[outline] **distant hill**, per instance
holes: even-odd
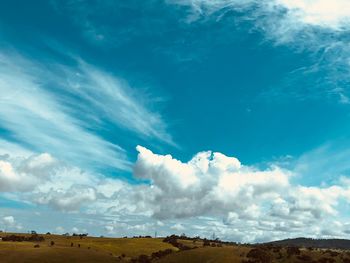
[[[270,244],[280,246],[289,246],[304,247],[323,248],[344,249],[350,249],[350,240],[344,239],[321,239],[301,238],[296,238],[292,239],[288,239],[270,242],[269,242],[265,244]]]

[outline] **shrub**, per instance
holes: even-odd
[[[180,243],[177,241],[178,237],[174,235],[170,235],[172,236],[169,236],[163,239],[163,242],[169,243],[175,247],[179,248],[179,250],[188,250],[192,248],[190,247],[185,245],[181,243]]]
[[[204,239],[203,242],[203,246],[210,246],[210,241],[206,239]]]
[[[40,236],[36,234],[34,234],[30,236],[25,236],[11,235],[3,237],[2,240],[5,241],[21,242],[25,241],[36,242],[41,242],[45,240],[43,236]]]
[[[151,262],[150,258],[146,255],[141,255],[137,258],[135,258],[130,261],[133,263],[151,263]]]
[[[335,263],[335,260],[332,258],[321,258],[317,261],[320,263]]]
[[[249,262],[254,263],[270,263],[272,262],[272,258],[270,254],[265,250],[261,248],[254,248],[248,252],[247,256],[249,259],[248,263]]]
[[[325,254],[329,254],[331,257],[335,257],[339,255],[339,253],[335,251],[329,250],[328,249],[325,253]]]
[[[299,255],[297,258],[302,261],[307,261],[308,262],[312,261],[312,258],[310,256],[306,255]]]
[[[161,250],[157,252],[152,253],[151,257],[152,259],[161,258],[174,252],[173,251],[172,249],[167,249],[165,250]]]
[[[287,256],[290,257],[293,255],[300,255],[300,253],[301,253],[299,248],[295,247],[287,247]]]

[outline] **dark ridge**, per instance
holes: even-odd
[[[350,249],[350,240],[344,239],[320,239],[304,238],[300,238],[288,239],[276,241],[265,243],[266,244],[278,246],[289,246],[302,247],[309,248],[307,247],[318,248],[339,249]]]

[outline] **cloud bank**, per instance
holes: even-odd
[[[282,238],[291,234],[318,236],[324,236],[328,225],[338,222],[335,232],[340,237],[345,235],[347,225],[338,221],[342,216],[340,203],[350,203],[350,186],[344,177],[338,184],[321,187],[311,187],[291,183],[294,176],[292,172],[273,165],[265,170],[258,169],[255,167],[242,165],[236,158],[213,152],[201,152],[195,155],[189,162],[185,163],[175,159],[169,155],[158,155],[145,148],[138,146],[139,155],[134,168],[134,174],[139,178],[150,180],[151,184],[147,198],[147,202],[154,217],[162,220],[175,218],[179,219],[195,217],[214,217],[223,219],[223,224],[239,231],[255,235],[255,239],[266,240],[268,231],[273,236]]]
[[[221,153],[208,151],[197,153],[188,163],[177,160],[170,155],[158,155],[146,148],[138,146],[138,158],[134,166],[134,176],[150,183],[130,184],[115,178],[108,178],[98,174],[86,172],[61,162],[48,154],[35,155],[28,157],[19,157],[3,156],[0,163],[0,191],[4,197],[40,207],[49,207],[57,213],[76,213],[81,224],[78,228],[87,228],[86,222],[96,219],[102,231],[109,235],[153,234],[154,230],[164,235],[183,232],[194,235],[210,236],[214,231],[220,238],[245,242],[263,241],[300,235],[314,237],[345,237],[348,229],[347,218],[342,212],[342,207],[350,202],[350,184],[347,178],[340,178],[336,184],[320,187],[311,187],[293,183],[294,174],[273,164],[265,169],[244,165],[236,158],[227,156]],[[328,232],[331,225],[332,233]],[[18,224],[24,224],[19,220]]]

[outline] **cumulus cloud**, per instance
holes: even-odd
[[[41,192],[38,197],[39,198],[34,199],[37,203],[49,205],[54,208],[63,211],[78,211],[84,204],[92,202],[96,200],[96,193],[95,189],[87,186],[78,186],[74,185],[68,189],[59,189],[55,190],[51,189],[52,190],[44,195]]]
[[[175,231],[192,235],[211,236],[213,232],[221,238],[245,242],[261,241],[304,235],[312,237],[324,237],[331,234],[326,231],[331,222],[339,221],[339,225],[334,225],[333,230],[337,237],[343,237],[349,229],[341,215],[341,202],[350,202],[350,184],[348,179],[344,177],[335,185],[316,187],[305,186],[292,183],[293,173],[274,165],[263,169],[242,164],[237,158],[226,156],[221,153],[208,151],[197,153],[189,162],[183,162],[174,158],[170,155],[160,155],[138,145],[138,157],[134,167],[134,176],[149,183],[131,184],[115,178],[107,178],[101,175],[84,172],[59,161],[47,154],[36,155],[25,158],[15,158],[8,156],[3,160],[11,169],[7,168],[15,178],[19,176],[19,180],[13,183],[13,188],[0,189],[4,194],[22,190],[16,193],[16,200],[50,207],[60,213],[69,213],[78,217],[67,230],[76,227],[83,229],[99,226],[106,235],[152,235],[156,231],[161,235],[168,235]],[[8,179],[0,177],[0,186],[10,183]],[[61,224],[55,220],[55,226]],[[28,181],[36,184],[27,184]]]
[[[184,231],[185,229],[185,227],[181,224],[177,223],[179,224],[176,224],[170,227],[172,229],[178,232],[179,231]]]
[[[4,224],[9,225],[10,225],[10,226],[15,224],[15,220],[13,216],[4,216],[2,222],[3,220]]]
[[[173,158],[169,154],[165,156],[154,154],[148,149],[138,146],[139,155],[134,168],[134,175],[139,178],[151,180],[153,194],[149,201],[153,203],[154,216],[158,218],[172,218],[203,215],[206,214],[223,214],[236,211],[243,217],[258,211],[254,205],[279,196],[288,189],[290,173],[277,167],[271,167],[265,171],[260,171],[252,167],[244,166],[235,158],[226,156],[220,153],[204,152],[199,153],[192,158],[189,162],[183,163]],[[174,203],[177,209],[175,209],[167,204]]]
[[[14,216],[4,216],[0,221],[3,225],[6,228],[3,230],[8,231],[15,230],[17,231],[22,229],[22,228],[21,224],[17,223]]]
[[[45,180],[45,177],[49,177],[50,173],[54,167],[55,161],[49,154],[41,154],[39,155],[31,156],[27,158],[12,160],[6,156],[2,161],[0,157],[0,191],[3,192],[29,191],[33,190],[38,183],[42,180]]]
[[[63,211],[77,211],[85,204],[96,200],[97,193],[106,195],[110,194],[105,185],[106,183],[100,176],[86,172],[54,159],[50,154],[44,153],[42,154],[32,155],[28,157],[13,157],[8,155],[0,161],[0,192],[5,193],[16,193],[18,198],[26,201],[44,205],[48,205],[56,209]],[[112,184],[114,187],[116,184]]]
[[[315,187],[304,186],[291,183],[292,172],[276,166],[272,166],[264,170],[251,166],[242,165],[235,157],[228,157],[220,153],[206,152],[201,152],[197,154],[189,161],[185,163],[175,159],[170,155],[158,155],[143,147],[138,146],[139,155],[134,168],[134,175],[139,178],[150,180],[148,195],[143,197],[148,209],[152,211],[153,217],[164,220],[174,219],[181,220],[188,218],[196,218],[207,216],[222,219],[223,226],[212,225],[209,229],[220,229],[222,235],[229,235],[230,231],[226,232],[224,225],[229,226],[253,236],[255,240],[266,239],[265,232],[273,232],[277,238],[296,233],[303,235],[303,231],[309,235],[322,236],[329,219],[339,216],[339,206],[340,201],[350,202],[349,195],[349,184]],[[319,229],[312,229],[313,235],[309,228],[319,221]],[[344,233],[339,229],[339,233]]]

